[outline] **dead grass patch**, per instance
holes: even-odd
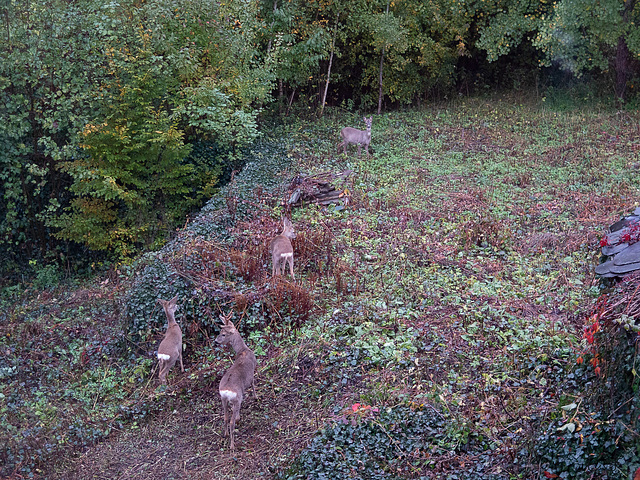
[[[273,466],[297,453],[319,427],[325,414],[317,406],[313,416],[298,407],[306,401],[295,394],[274,394],[267,385],[257,384],[258,399],[249,398],[244,402],[237,428],[235,455],[230,453],[227,440],[221,436],[222,421],[221,406],[214,384],[209,397],[187,398],[177,399],[170,410],[162,413],[138,429],[123,431],[84,452],[75,459],[60,466],[57,473],[47,478],[59,480],[144,480],[166,478],[197,480],[223,479],[252,480],[265,475]]]

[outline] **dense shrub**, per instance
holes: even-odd
[[[600,297],[586,323],[583,339],[583,350],[577,358],[576,367],[568,374],[566,386],[571,383],[577,391],[571,392],[578,401],[561,401],[562,407],[550,422],[543,425],[534,446],[536,460],[544,472],[554,478],[573,479],[614,479],[631,478],[640,465],[640,437],[638,433],[640,406],[640,381],[636,371],[638,348],[638,327],[635,322],[640,312],[640,303],[635,299],[640,283],[640,276],[634,275],[624,279],[621,283],[609,289],[609,293]]]
[[[377,409],[356,403],[341,420],[319,432],[291,466],[275,475],[278,480],[347,478],[354,479],[399,479],[408,478],[425,479],[429,478],[454,479],[502,479],[507,477],[491,473],[496,457],[481,437],[470,437],[466,427],[457,424],[455,420],[423,404],[403,405],[386,409],[378,414]],[[477,469],[471,473],[468,467],[463,476],[456,473],[457,466],[468,461],[467,456],[481,457]],[[449,462],[442,462],[442,456],[449,452]]]
[[[7,121],[0,123],[0,195],[4,200],[0,205],[0,272],[10,273],[32,259],[62,262],[87,257],[80,247],[128,256],[164,237],[183,221],[183,216],[210,196],[218,173],[219,157],[212,161],[211,150],[189,153],[192,142],[202,138],[222,147],[216,154],[229,161],[258,136],[257,116],[273,85],[273,64],[256,54],[261,23],[255,4],[196,2],[182,0],[108,3],[92,0],[73,2],[47,0],[34,4],[14,2],[3,4],[3,33],[0,37],[0,116]]]
[[[271,219],[272,206],[280,201],[283,190],[290,179],[280,173],[290,167],[290,160],[282,147],[265,141],[257,144],[246,154],[246,167],[219,194],[212,198],[198,216],[177,237],[158,252],[145,255],[140,264],[138,276],[131,290],[127,303],[127,331],[137,340],[150,338],[151,333],[163,328],[166,320],[162,311],[156,305],[157,298],[169,298],[177,294],[179,298],[178,319],[190,333],[201,332],[207,335],[217,329],[218,315],[229,308],[248,318],[243,325],[255,328],[272,322],[274,316],[283,317],[294,325],[305,321],[312,309],[312,301],[307,292],[287,282],[265,283],[268,261],[268,237],[273,233],[266,230],[264,239],[244,238],[241,229],[242,221],[266,221],[276,225],[280,219]]]
[[[635,439],[633,433],[626,429],[624,422],[613,419],[603,418],[602,412],[591,412],[590,414],[582,413],[571,418],[570,423],[565,419],[552,421],[536,440],[535,451],[541,461],[542,470],[555,478],[578,480],[597,478],[603,480],[625,478],[637,468],[640,459],[632,446]]]

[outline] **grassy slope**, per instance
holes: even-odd
[[[116,342],[120,306],[129,282],[122,275],[86,288],[6,302],[0,347],[8,352],[8,365],[20,365],[21,371],[6,376],[0,390],[6,400],[17,387],[25,403],[4,409],[2,420],[37,434],[53,424],[67,424],[78,404],[93,415],[89,423],[109,437],[78,458],[57,463],[58,478],[257,478],[289,463],[321,427],[343,417],[354,402],[382,408],[410,402],[428,405],[448,416],[448,449],[433,450],[432,478],[475,468],[476,457],[457,448],[471,436],[487,438],[496,457],[490,471],[519,470],[509,462],[544,416],[557,411],[557,405],[573,392],[559,390],[558,386],[575,361],[583,316],[597,294],[593,276],[599,238],[605,227],[638,203],[637,157],[638,115],[624,112],[559,111],[510,99],[472,99],[416,112],[392,113],[374,118],[372,159],[336,156],[337,132],[346,120],[329,118],[314,124],[295,124],[282,133],[292,139],[291,149],[305,174],[353,167],[350,208],[338,212],[311,207],[293,212],[298,231],[296,266],[303,287],[312,292],[319,310],[297,331],[275,326],[252,337],[252,344],[261,350],[257,401],[249,400],[243,407],[235,457],[230,457],[219,435],[220,418],[216,384],[228,361],[217,358],[208,374],[182,376],[175,391],[155,392],[148,359],[120,360],[90,353]],[[184,362],[192,375],[210,361],[212,348],[201,346]],[[135,412],[119,418],[109,411],[120,403],[147,413],[138,424]],[[118,419],[125,428],[108,431],[100,418]],[[319,238],[329,239],[320,256],[308,246]],[[410,478],[419,474],[408,470],[398,476]],[[43,360],[55,345],[53,360]]]

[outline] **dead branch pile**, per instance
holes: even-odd
[[[339,203],[345,205],[349,204],[349,191],[346,184],[353,171],[351,170],[346,170],[339,173],[326,172],[306,177],[301,175],[295,178],[290,187],[293,192],[286,204],[292,206],[300,206],[304,204],[315,203],[325,205],[333,203]]]

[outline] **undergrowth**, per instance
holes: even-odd
[[[212,413],[201,422],[197,444],[217,445],[187,476],[208,479],[212,473],[230,478],[256,478],[258,473],[282,478],[378,478],[525,479],[536,478],[630,478],[637,466],[636,404],[635,343],[612,326],[595,351],[583,336],[604,289],[593,276],[603,229],[637,204],[638,113],[580,109],[555,109],[516,98],[484,98],[430,106],[427,110],[392,112],[373,118],[372,157],[339,154],[336,149],[340,128],[358,120],[335,111],[315,123],[285,122],[269,132],[274,141],[256,144],[247,167],[163,248],[117,268],[91,286],[69,292],[50,289],[56,272],[44,271],[34,293],[5,291],[0,347],[8,353],[0,365],[1,427],[12,434],[3,441],[3,475],[46,476],[53,470],[80,468],[69,455],[75,447],[91,445],[106,437],[116,442],[119,430],[151,425],[171,405],[188,419],[190,403],[206,402]],[[226,354],[212,346],[220,313],[229,312],[258,358],[259,405],[245,404],[237,448],[243,464],[218,454],[225,444],[217,437],[216,383],[225,367]],[[173,368],[168,389],[158,388],[153,353],[164,331],[166,321],[155,301],[179,295],[176,318],[183,329],[186,373]],[[307,176],[350,171],[340,207],[309,205],[291,208],[287,200]],[[282,215],[290,215],[299,235],[294,241],[296,282],[288,276],[272,279],[268,242],[280,229]],[[615,317],[632,327],[638,315],[619,308]],[[107,465],[108,475],[121,476],[118,465]],[[46,465],[58,454],[61,466]],[[93,455],[100,462],[99,445]]]

